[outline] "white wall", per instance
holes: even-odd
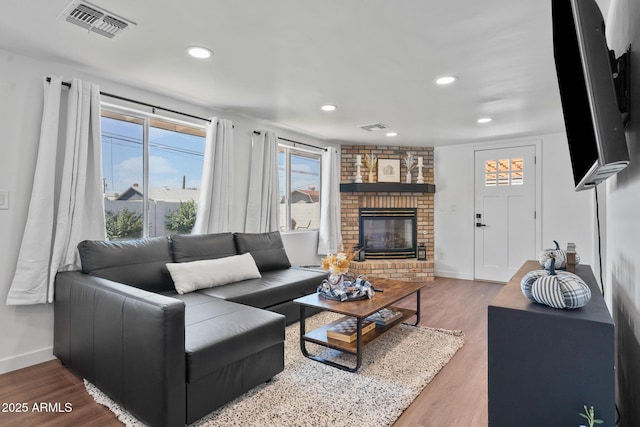
[[[0,359],[0,374],[51,359],[53,338],[52,334],[53,314],[52,305],[23,306],[17,307],[4,305],[14,272],[27,212],[34,172],[42,110],[43,86],[42,77],[49,75],[61,75],[68,79],[76,77],[94,82],[104,91],[204,117],[216,116],[233,120],[235,127],[235,197],[232,204],[234,210],[232,231],[243,231],[248,181],[250,142],[252,130],[276,130],[279,136],[316,145],[329,145],[325,142],[278,128],[270,124],[235,115],[215,111],[191,102],[138,90],[95,75],[90,75],[69,65],[35,59],[0,49],[0,146],[2,155],[0,159],[0,189],[10,191],[10,210],[0,210],[0,257],[3,261],[0,265]],[[310,232],[297,235],[290,239],[284,236],[285,245],[289,254],[294,254],[293,259],[303,264],[317,264],[316,248],[317,244],[317,233]],[[108,102],[115,102],[109,98],[104,98]]]
[[[434,205],[434,236],[435,244],[434,248],[435,276],[451,277],[469,280],[473,279],[474,246],[474,179],[473,175],[474,163],[474,145],[466,144],[434,148],[434,166],[436,190]]]
[[[553,247],[553,240],[557,240],[565,248],[567,242],[574,242],[581,257],[581,263],[591,265],[597,277],[598,269],[595,253],[594,226],[595,219],[594,190],[575,192],[566,134],[543,135],[542,158],[542,245],[541,249]]]
[[[436,192],[435,201],[435,276],[474,279],[474,151],[479,144],[462,144],[443,147],[436,147],[434,152]],[[493,145],[506,147],[532,143],[541,142],[541,243],[538,251],[552,246],[554,239],[566,246],[566,242],[575,242],[583,264],[593,264],[594,255],[593,217],[594,216],[593,191],[575,193],[566,138],[564,133],[543,135],[535,137],[497,141],[483,145]]]

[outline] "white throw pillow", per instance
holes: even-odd
[[[208,288],[254,278],[261,278],[261,275],[253,258],[250,253],[209,260],[203,260],[181,263],[167,263],[166,265],[174,282],[176,290],[179,294],[184,294],[200,289]]]

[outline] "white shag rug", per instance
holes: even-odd
[[[231,426],[339,426],[370,427],[391,426],[463,344],[465,335],[460,331],[455,331],[400,325],[374,341],[364,349],[362,365],[357,373],[349,373],[303,357],[299,347],[299,323],[286,327],[285,342],[285,369],[268,383],[258,386],[191,425],[200,427]],[[145,426],[116,404],[93,385],[85,380],[86,390],[97,402],[107,407],[128,427]],[[307,343],[309,352],[338,360],[351,366],[355,366],[355,357],[322,347]],[[336,314],[323,312],[307,320],[307,331],[336,319]]]

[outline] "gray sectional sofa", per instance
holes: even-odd
[[[261,234],[227,233],[200,235],[178,235],[127,241],[83,241],[78,247],[82,263],[82,271],[57,273],[54,312],[54,353],[66,367],[94,384],[138,419],[151,426],[175,426],[189,424],[282,371],[284,366],[284,326],[298,320],[299,310],[291,300],[314,292],[326,274],[321,271],[291,267],[279,232]],[[234,256],[250,252],[261,277],[178,294],[166,264],[178,263],[187,268],[204,260],[227,260]]]

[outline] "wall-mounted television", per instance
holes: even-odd
[[[554,55],[576,192],[596,185],[625,168],[629,162],[629,155],[625,135],[623,117],[619,104],[619,99],[628,89],[619,86],[617,95],[614,79],[615,57],[608,49],[605,33],[605,23],[601,12],[595,0],[552,0],[552,19]]]

